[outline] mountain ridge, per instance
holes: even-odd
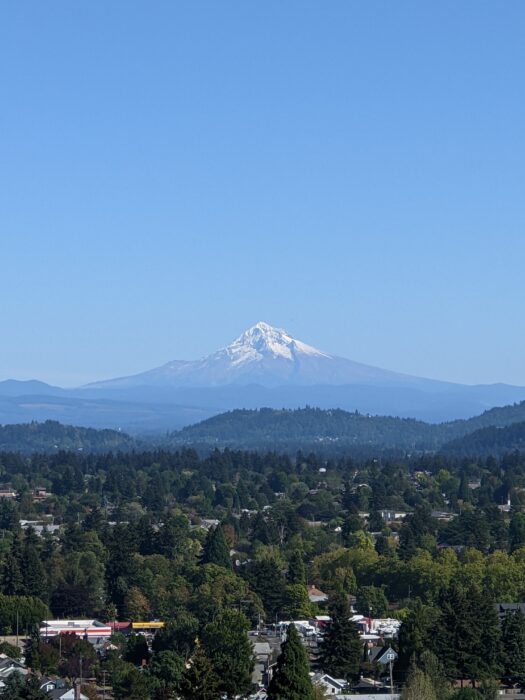
[[[242,333],[231,343],[199,360],[175,360],[139,374],[96,382],[73,389],[54,387],[35,380],[24,382],[9,380],[0,383],[0,423],[53,420],[99,428],[108,427],[135,433],[143,431],[172,431],[206,418],[237,408],[299,408],[306,405],[313,405],[323,409],[339,408],[348,411],[413,418],[433,422],[472,417],[495,406],[502,406],[525,400],[525,388],[499,383],[487,385],[466,385],[423,378],[382,369],[329,354],[297,339],[284,330],[259,322]]]

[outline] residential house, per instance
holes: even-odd
[[[407,517],[408,513],[403,511],[399,511],[388,509],[383,510],[378,510],[381,517],[386,523],[397,522],[401,522]]]
[[[23,519],[19,521],[21,529],[26,530],[33,530],[40,538],[46,532],[52,534],[56,534],[60,530],[60,526],[44,520],[39,520],[31,521]]]
[[[24,676],[28,675],[29,671],[23,663],[10,657],[5,654],[0,654],[0,688],[4,687],[4,681],[16,672]]]
[[[525,603],[515,602],[517,603],[496,603],[495,605],[498,616],[501,624],[503,619],[508,611],[515,611],[520,610],[525,616]]]
[[[388,665],[391,661],[392,663],[397,660],[398,656],[397,652],[389,646],[372,646],[368,651],[368,661],[371,663],[383,665]]]
[[[308,586],[308,597],[311,603],[322,603],[328,601],[328,595],[313,585]]]
[[[325,691],[325,694],[332,696],[336,696],[343,693],[348,684],[345,679],[337,679],[325,673],[318,673],[313,676],[313,682],[321,685]]]

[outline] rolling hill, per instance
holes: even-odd
[[[320,447],[351,451],[355,448],[365,448],[394,449],[416,451],[436,451],[446,445],[449,452],[454,452],[454,441],[457,441],[457,449],[463,449],[461,439],[468,445],[466,436],[492,430],[501,435],[501,446],[507,435],[510,439],[519,434],[519,430],[513,431],[525,418],[525,401],[519,404],[493,409],[468,420],[460,420],[437,424],[431,424],[416,420],[385,416],[373,416],[347,412],[339,409],[327,410],[308,408],[293,410],[278,410],[266,408],[257,410],[236,410],[219,415],[171,434],[169,438],[169,445],[191,445],[229,447],[256,449],[313,449]],[[472,447],[477,443],[473,438]]]
[[[60,450],[94,452],[124,451],[137,447],[137,442],[132,438],[124,433],[111,430],[100,430],[64,425],[55,421],[47,421],[42,423],[18,424],[0,426],[0,451],[17,451],[26,453],[35,452],[56,452]]]

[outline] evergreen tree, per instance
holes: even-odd
[[[151,676],[153,685],[156,691],[156,696],[171,698],[175,697],[175,692],[180,683],[185,667],[183,658],[172,651],[163,651],[154,655],[147,668],[147,672]]]
[[[418,597],[409,609],[408,614],[406,618],[401,626],[398,637],[398,659],[395,666],[396,673],[400,674],[403,679],[408,672],[413,656],[418,663],[420,657],[429,647],[432,635],[437,623],[437,619],[439,616],[439,608],[432,606],[424,605]]]
[[[518,512],[514,512],[512,515],[509,526],[509,543],[510,551],[512,552],[521,547],[525,546],[525,514]]]
[[[508,676],[521,679],[525,678],[525,617],[519,608],[515,610],[507,610],[502,623],[503,662],[505,675]]]
[[[184,700],[195,700],[196,697],[200,700],[218,700],[222,697],[219,688],[219,679],[215,672],[212,664],[202,648],[198,647],[192,657],[188,666],[184,671],[178,689],[178,695]]]
[[[152,685],[150,676],[130,664],[125,664],[127,667],[124,673],[113,682],[114,695],[116,700],[150,700],[152,697]]]
[[[31,596],[37,597],[44,601],[47,600],[48,595],[45,570],[41,562],[37,548],[33,544],[29,544],[25,547],[22,559],[22,567],[21,567],[24,585],[25,594]]]
[[[380,510],[375,510],[370,513],[368,524],[368,530],[371,532],[381,532],[385,527],[385,522],[381,515]]]
[[[469,479],[464,469],[461,474],[460,484],[458,490],[458,499],[464,502],[468,502],[470,499]]]
[[[286,601],[285,583],[278,563],[275,558],[266,555],[264,558],[251,562],[246,568],[245,575],[252,590],[258,595],[261,600],[266,613],[269,620],[274,620],[276,614],[280,613]]]
[[[357,626],[350,620],[351,614],[347,598],[343,595],[337,595],[330,600],[329,609],[332,620],[329,628],[320,646],[320,655],[319,662],[322,669],[326,672],[338,678],[344,678],[349,682],[359,678],[360,663],[363,655],[363,645],[359,636]]]
[[[164,628],[158,631],[153,640],[152,647],[154,652],[171,651],[176,653],[186,659],[190,657],[193,651],[199,628],[199,621],[189,613],[185,612],[180,612],[174,620],[168,621]]]
[[[297,620],[309,618],[312,614],[312,606],[309,600],[306,586],[302,584],[289,584],[285,590],[285,596],[282,611],[282,616],[287,619]]]
[[[2,570],[2,592],[5,594],[10,596],[23,594],[23,579],[19,561],[13,551],[10,551],[5,558]]]
[[[146,638],[141,634],[131,634],[127,639],[126,646],[123,657],[125,661],[132,663],[136,665],[141,665],[143,661],[147,662],[149,660],[150,654]]]
[[[302,549],[297,547],[292,550],[289,560],[287,579],[290,584],[299,584],[306,585],[306,578],[304,562],[304,553]]]
[[[440,603],[441,613],[437,622],[432,641],[436,655],[440,658],[449,677],[470,680],[480,680],[498,677],[501,671],[502,650],[501,645],[501,633],[496,612],[492,600],[475,586],[465,589],[453,585],[441,595]]]
[[[429,549],[429,542],[435,544],[434,536],[438,525],[431,515],[431,510],[428,504],[416,507],[414,513],[405,519],[400,531],[399,540],[400,544],[399,549],[400,556],[405,559],[409,559],[415,552],[417,548]]]
[[[222,527],[219,525],[216,527],[210,528],[203,546],[201,561],[202,564],[214,564],[228,569],[232,568],[231,560],[229,550]]]
[[[314,690],[309,675],[309,667],[307,654],[295,627],[292,623],[288,628],[286,641],[282,645],[280,654],[277,660],[277,664],[268,689],[268,700],[314,700]]]
[[[25,678],[19,673],[16,672],[3,680],[3,685],[0,697],[4,700],[49,700],[49,696],[44,691],[40,690],[40,684],[39,680],[36,676]]]
[[[251,687],[251,678],[254,666],[253,648],[247,634],[249,627],[248,621],[244,615],[236,610],[225,608],[217,615],[214,621],[208,624],[204,629],[202,637],[202,645],[220,681],[219,688],[230,698],[247,693]]]

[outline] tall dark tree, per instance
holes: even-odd
[[[159,630],[155,636],[152,644],[154,652],[170,651],[175,652],[182,657],[186,659],[190,657],[193,651],[199,628],[199,621],[189,613],[185,612],[180,612],[175,619],[168,622],[163,629]]]
[[[525,546],[525,514],[518,512],[512,514],[509,526],[509,543],[510,551],[513,552],[517,549]]]
[[[203,547],[201,561],[202,564],[215,564],[231,570],[232,566],[229,550],[222,527],[219,525],[210,529],[206,537]]]
[[[505,615],[502,624],[503,662],[505,675],[514,678],[525,679],[525,617],[519,608],[515,610],[508,610]]]
[[[244,614],[232,609],[225,608],[221,611],[214,620],[205,627],[202,636],[202,645],[220,681],[220,689],[229,698],[233,698],[239,695],[247,694],[251,687],[251,678],[254,666],[254,661],[253,649],[248,637],[249,624]]]
[[[23,594],[24,590],[23,583],[23,578],[21,570],[20,561],[14,552],[10,550],[5,558],[2,569],[2,592],[10,596]]]
[[[320,646],[320,653],[319,662],[322,669],[326,672],[339,678],[345,678],[349,683],[359,678],[360,663],[363,655],[363,644],[359,636],[357,626],[351,620],[351,613],[346,596],[338,594],[329,601],[329,609],[332,620],[329,628]]]
[[[215,671],[211,662],[202,648],[198,646],[187,667],[184,671],[178,689],[178,695],[184,700],[194,700],[199,697],[199,700],[219,700],[221,697],[221,692],[219,688],[219,679]]]
[[[418,597],[413,603],[409,609],[408,614],[399,631],[398,642],[398,659],[395,665],[395,671],[399,673],[402,680],[408,671],[413,658],[418,662],[420,657],[430,645],[432,635],[437,623],[437,619],[439,615],[439,608],[432,606],[424,605]]]
[[[48,599],[48,591],[47,586],[46,573],[40,558],[39,553],[35,545],[28,543],[25,547],[23,552],[21,569],[23,578],[24,590],[26,595],[37,597],[44,601]]]
[[[464,469],[461,474],[460,484],[458,490],[458,499],[464,502],[468,502],[470,500],[469,479],[467,474]]]
[[[176,696],[176,690],[180,683],[185,668],[184,659],[173,651],[163,651],[154,655],[147,668],[148,673],[151,677],[156,697],[170,699]]]
[[[128,636],[124,653],[124,657],[125,661],[138,665],[149,660],[150,654],[146,638],[141,634],[132,634]]]
[[[414,513],[406,518],[400,531],[400,544],[399,551],[402,558],[407,559],[411,557],[418,548],[429,549],[429,545],[433,540],[438,525],[431,515],[431,508],[426,504],[416,508]]]
[[[288,627],[286,640],[281,647],[281,652],[278,658],[275,670],[268,689],[268,700],[314,700],[314,691],[309,674],[309,666],[306,651],[293,624]]]
[[[287,577],[288,582],[292,584],[301,584],[306,585],[306,576],[304,562],[304,553],[302,549],[296,546],[292,551],[289,558]]]
[[[266,557],[252,562],[246,568],[244,574],[248,581],[252,590],[260,597],[268,619],[272,621],[275,617],[283,608],[286,602],[286,596],[285,583],[278,563],[274,558]]]
[[[432,637],[433,649],[442,662],[448,677],[472,681],[498,677],[501,671],[502,652],[501,641],[501,633],[495,608],[492,601],[474,585],[465,590],[454,584],[444,592],[439,600],[441,613]]]

